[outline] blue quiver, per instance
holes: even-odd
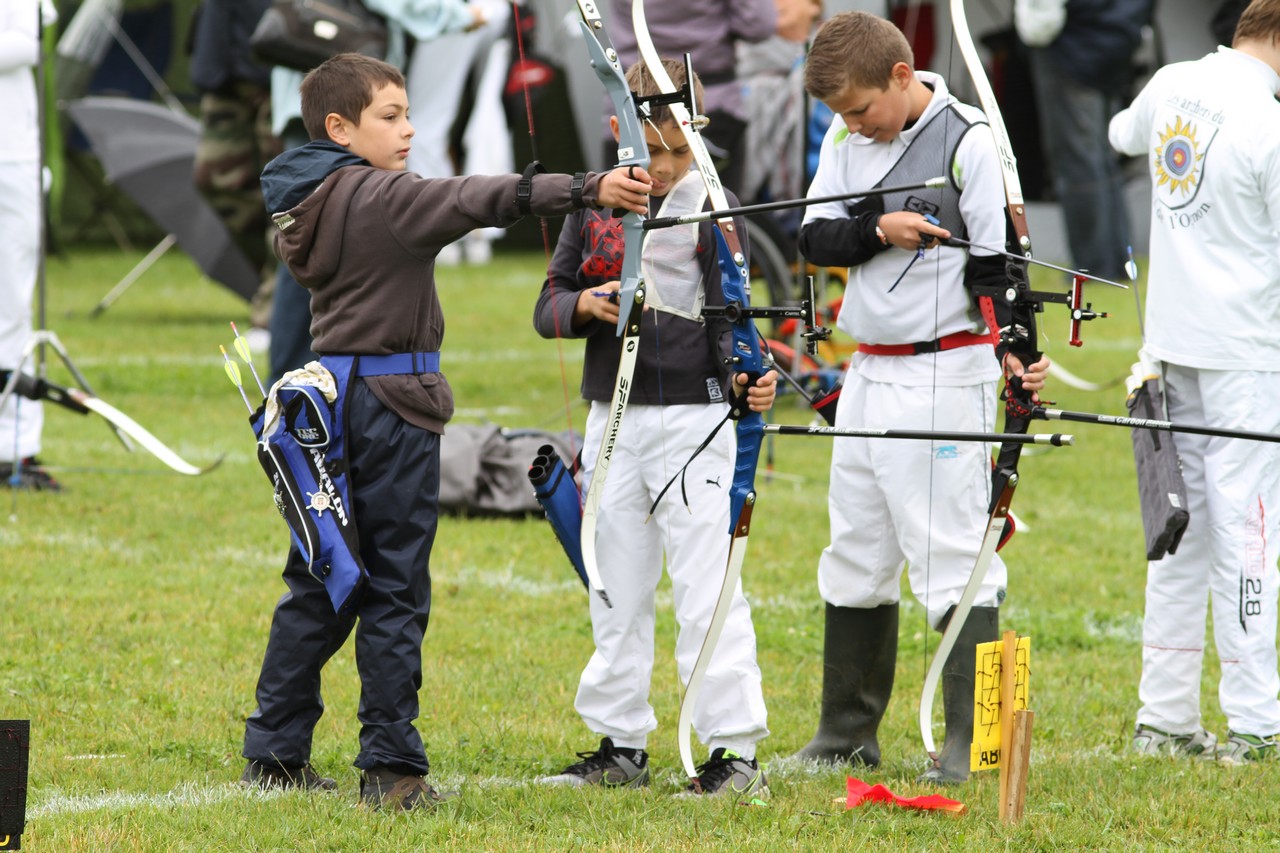
[[[582,508],[576,482],[552,445],[541,446],[529,469],[529,478],[535,490],[535,497],[543,508],[554,531],[571,563],[585,586],[590,589],[581,550],[581,536]]]
[[[269,400],[249,418],[258,440],[257,457],[273,486],[275,504],[288,525],[292,539],[312,576],[323,583],[337,613],[348,613],[356,606],[369,576],[359,556],[359,541],[354,517],[343,440],[343,408],[348,375],[333,375],[336,397],[331,403],[322,387],[293,380],[278,384],[272,391],[276,403],[272,407]],[[313,362],[309,371],[320,367]]]

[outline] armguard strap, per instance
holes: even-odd
[[[543,174],[548,171],[540,162],[535,160],[530,163],[524,170],[517,186],[517,206],[521,215],[529,215],[532,211],[531,205],[532,193],[532,177],[536,174]]]

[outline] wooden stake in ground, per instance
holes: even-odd
[[[1030,742],[1034,713],[1026,708],[1029,689],[1029,666],[1026,658],[1019,667],[1019,640],[1015,631],[1007,631],[1003,634],[1001,654],[1000,705],[1000,756],[999,817],[1006,824],[1018,823],[1023,815],[1029,766]],[[1022,644],[1029,659],[1029,642]]]

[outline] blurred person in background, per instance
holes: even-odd
[[[1123,194],[1123,179],[1116,154],[1107,141],[1107,123],[1117,111],[1132,81],[1132,57],[1140,45],[1143,27],[1150,24],[1154,0],[1015,0],[1015,25],[1020,39],[1030,48],[1030,60],[1045,158],[1052,175],[1055,194],[1062,207],[1073,266],[1106,278],[1121,278],[1131,238]]]

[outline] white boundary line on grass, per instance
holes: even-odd
[[[103,810],[147,808],[163,808],[211,805],[231,799],[251,796],[263,798],[279,796],[279,792],[251,792],[232,783],[209,787],[200,787],[193,784],[187,784],[168,792],[158,794],[117,792],[88,796],[68,796],[56,793],[45,797],[27,813],[28,821],[47,815],[73,814]]]

